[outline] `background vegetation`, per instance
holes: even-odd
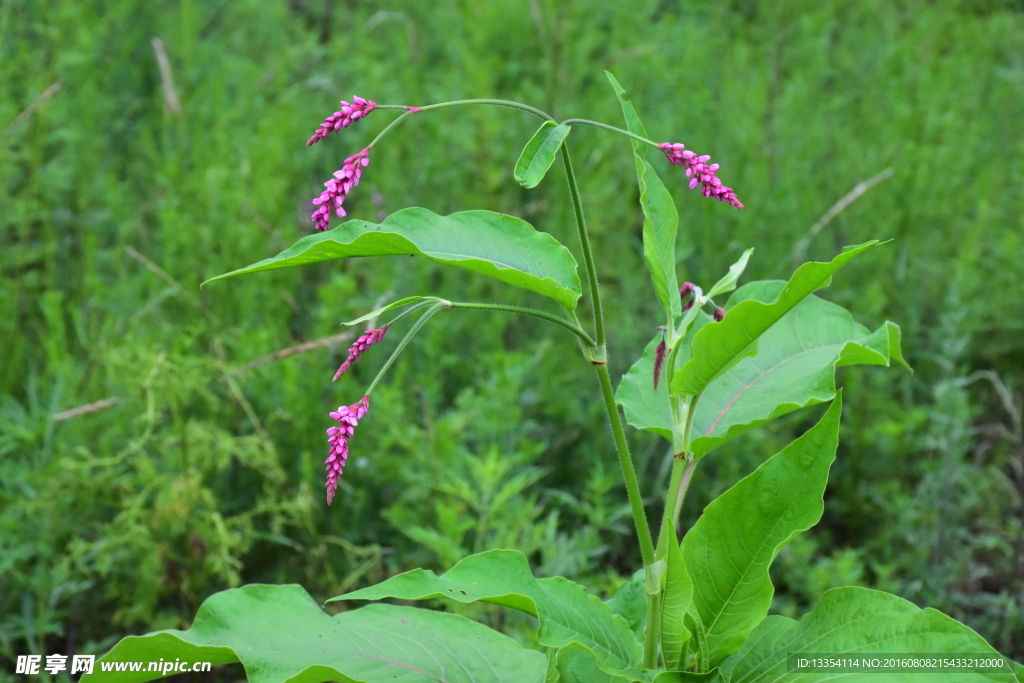
[[[775,567],[777,612],[799,614],[831,586],[857,584],[883,588],[962,619],[1007,655],[1024,658],[1024,440],[1021,425],[1024,313],[1024,5],[1017,0],[699,1],[593,2],[554,0],[425,3],[404,1],[1,0],[0,10],[0,463],[0,679],[9,676],[18,653],[101,652],[124,634],[186,625],[205,596],[245,582],[297,582],[323,598],[419,564],[442,569],[475,550],[501,546],[527,551],[540,575],[564,574],[607,594],[640,564],[592,375],[570,336],[532,321],[460,312],[435,317],[375,395],[333,507],[323,505],[322,472],[328,409],[357,399],[386,353],[377,349],[338,385],[329,381],[347,348],[337,326],[385,298],[430,293],[465,299],[495,296],[485,279],[402,258],[322,265],[228,281],[198,290],[205,278],[259,260],[310,232],[310,200],[345,157],[363,147],[393,115],[382,112],[308,150],[302,144],[339,99],[357,94],[390,104],[492,96],[532,102],[555,114],[618,122],[621,113],[601,70],[612,69],[629,90],[652,135],[712,154],[748,208],[741,213],[688,191],[681,175],[662,169],[685,218],[680,278],[710,285],[746,246],[757,246],[747,278],[785,277],[800,258],[828,258],[843,246],[878,237],[894,241],[845,269],[825,296],[853,309],[864,324],[898,321],[914,373],[859,368],[840,372],[848,401],[823,522],[785,549]],[[557,172],[534,192],[515,185],[511,168],[537,123],[511,110],[449,110],[416,118],[382,143],[349,203],[351,216],[373,219],[413,204],[441,213],[482,207],[519,215],[572,246],[571,206]],[[582,128],[572,136],[613,323],[613,376],[623,373],[654,332],[650,286],[641,268],[641,217],[628,143]],[[703,462],[683,515],[689,525],[708,501],[817,418],[810,410],[722,448]],[[634,431],[633,443],[654,511],[669,466],[666,443]],[[857,184],[891,168],[892,172],[815,235],[810,227]],[[161,74],[154,37],[161,39],[169,70]],[[71,417],[64,411],[99,401],[102,407]],[[287,355],[274,353],[319,339],[321,344]]]

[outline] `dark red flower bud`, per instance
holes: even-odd
[[[665,359],[667,348],[665,341],[663,339],[656,348],[656,352],[654,364],[654,371],[653,378],[654,388],[657,389],[662,369]]]
[[[724,318],[726,313],[724,308],[719,307],[714,310],[714,318],[716,322],[721,322]]]
[[[685,303],[683,307],[684,311],[688,311],[693,307],[694,301],[691,299]]]
[[[689,297],[692,293],[694,288],[693,284],[689,282],[684,282],[679,291],[681,298],[684,300]]]

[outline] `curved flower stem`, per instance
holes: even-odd
[[[672,531],[668,538],[676,539],[675,528],[679,513],[689,485],[696,462],[696,457],[690,451],[690,437],[698,396],[691,401],[688,407],[683,434],[683,451],[675,455],[670,483],[666,498],[666,502],[662,521],[663,529],[666,524]],[[658,551],[659,555],[664,551],[659,546]],[[665,535],[659,535],[659,545],[661,540]]]
[[[645,568],[655,563],[654,547],[643,505],[642,496],[617,405],[606,361],[602,358],[592,360],[601,388],[628,494],[641,551],[642,558]],[[561,152],[571,196],[594,310],[597,346],[603,357],[606,340],[602,304],[594,259],[584,216],[578,188],[567,145],[562,143]],[[647,623],[650,629],[652,622],[650,618]]]
[[[498,99],[467,99],[421,106],[412,111],[405,105],[378,105],[377,109],[388,110],[407,110],[409,114],[456,106],[479,105],[487,105],[502,106],[521,110],[532,114],[542,119],[555,122],[554,118],[541,110],[518,102]]]
[[[567,125],[585,125],[604,129],[630,138],[655,148],[659,148],[658,143],[623,129],[614,126],[591,120],[585,119],[568,119],[560,123]]]
[[[446,302],[441,301],[432,305],[409,330],[379,372],[369,387],[364,394],[364,396],[369,396],[387,371],[402,352],[406,346],[416,334],[432,316],[444,307]]]
[[[569,154],[567,142],[563,142],[560,148],[571,196],[582,249],[595,318],[596,346],[603,347],[606,343],[605,329],[602,304],[594,259],[576,179]]]
[[[501,304],[454,302],[450,302],[450,308],[465,309],[489,310],[513,313],[535,317],[557,324],[571,332],[581,339],[588,346],[594,346],[595,342],[585,331],[570,321],[553,314],[535,309]]]

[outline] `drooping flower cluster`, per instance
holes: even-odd
[[[326,485],[326,497],[328,505],[332,503],[342,471],[348,456],[348,440],[353,434],[358,422],[366,413],[369,407],[369,396],[364,396],[360,401],[349,406],[341,406],[335,411],[330,413],[330,417],[338,423],[327,430],[329,447],[329,453],[325,462],[327,474]]]
[[[694,299],[692,295],[694,291],[694,285],[689,282],[684,282],[679,291],[681,299],[684,305],[683,310],[688,311],[691,309],[694,303]]]
[[[329,134],[339,130],[366,116],[378,106],[375,102],[356,96],[351,104],[343,100],[339,102],[341,106],[340,110],[327,117],[310,139],[306,143],[307,147],[317,143]]]
[[[368,165],[370,148],[366,148],[346,159],[342,168],[333,174],[334,178],[324,184],[326,188],[319,197],[313,200],[313,204],[318,206],[311,216],[317,230],[324,231],[329,228],[330,216],[332,207],[339,218],[346,215],[342,205],[349,191],[360,182],[362,168]]]
[[[684,149],[684,144],[667,142],[659,145],[671,164],[685,166],[686,174],[691,180],[689,185],[690,189],[696,188],[698,184],[702,184],[702,192],[705,197],[711,197],[720,201],[724,201],[737,208],[745,208],[732,189],[723,185],[720,179],[715,176],[720,164],[707,164],[710,159],[710,155],[698,155],[691,151]]]
[[[358,361],[362,353],[366,351],[372,345],[382,340],[388,328],[388,325],[383,325],[379,328],[366,330],[352,345],[349,350],[348,356],[337,371],[332,380],[335,381],[345,373],[354,363]]]

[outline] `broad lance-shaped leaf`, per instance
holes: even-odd
[[[568,125],[546,121],[526,145],[515,167],[514,174],[515,180],[527,188],[534,188],[542,180],[553,163],[556,155],[571,129]]]
[[[417,569],[395,576],[380,584],[336,597],[330,600],[378,600],[390,597],[411,600],[443,597],[466,603],[481,601],[511,607],[536,617],[539,622],[538,641],[547,647],[561,647],[576,643],[593,653],[602,670],[634,680],[641,680],[642,647],[624,618],[611,612],[608,606],[595,596],[588,595],[582,586],[561,577],[536,580],[532,575],[525,554],[509,550],[493,550],[464,559],[440,577],[428,570]]]
[[[645,146],[632,139],[637,177],[640,191],[640,203],[645,216],[643,228],[644,254],[648,264],[657,297],[666,313],[676,322],[681,315],[681,305],[676,274],[676,257],[675,250],[679,218],[671,196],[654,169],[644,158]],[[613,75],[605,72],[620,101],[628,129],[635,134],[646,138],[646,132],[625,92]]]
[[[326,680],[347,683],[389,681],[404,683],[493,683],[543,682],[546,662],[541,653],[523,648],[513,640],[461,616],[434,611],[379,604],[329,617],[300,586],[251,585],[214,594],[202,604],[189,631],[161,631],[138,637],[128,636],[95,663],[93,674],[81,678],[85,682],[110,680],[119,683],[139,683],[163,677],[162,672],[133,671],[123,662],[181,661],[243,664],[249,683],[318,683]]]
[[[830,466],[836,454],[842,401],[840,393],[816,426],[811,429],[711,503],[685,537],[682,544],[682,554],[693,585],[693,614],[696,627],[694,635],[700,671],[709,671],[739,649],[750,632],[767,614],[774,593],[768,569],[781,547],[794,536],[817,523],[823,511],[823,496]]]
[[[521,219],[489,211],[467,211],[442,217],[422,208],[409,208],[391,215],[379,224],[358,220],[348,221],[331,230],[306,237],[276,256],[238,270],[213,278],[209,282],[238,275],[328,260],[368,256],[403,255],[422,255],[437,261],[462,267],[547,296],[574,310],[582,293],[576,262],[569,251],[548,234],[538,231]]]
[[[856,322],[845,309],[812,295],[806,298],[761,337],[756,355],[740,361],[708,386],[697,405],[692,428],[692,449],[700,457],[739,435],[794,410],[830,400],[835,396],[835,368],[840,366],[867,365],[889,366],[893,361],[907,367],[900,349],[900,327],[888,321],[873,332]],[[668,391],[661,384],[656,392],[651,381],[655,348],[661,337],[659,333],[623,378],[617,390],[616,399],[623,407],[627,420],[632,426],[672,438]],[[758,281],[743,286],[734,293],[726,305],[727,311],[743,300],[774,301],[785,285],[785,281]]]
[[[844,587],[826,591],[813,610],[798,621],[779,616],[768,617],[757,626],[739,652],[725,660],[712,680],[716,683],[814,683],[839,680],[854,683],[1016,683],[1009,659],[1005,671],[975,672],[964,671],[913,673],[902,671],[883,672],[825,671],[816,673],[790,671],[789,655],[818,653],[831,658],[847,658],[886,654],[978,655],[999,658],[998,654],[974,631],[933,609],[920,609],[912,603],[890,594],[859,587]]]
[[[699,457],[731,439],[780,416],[801,408],[830,400],[836,395],[835,369],[842,366],[863,365],[889,366],[893,361],[909,369],[900,350],[901,331],[897,325],[887,321],[874,332],[856,322],[846,309],[810,295],[784,316],[761,337],[756,355],[740,361],[707,387],[698,402],[692,428],[692,449]],[[762,281],[745,285],[734,293],[727,307],[734,308],[738,302],[749,300],[768,302],[776,300],[786,284],[781,281]]]
[[[708,385],[741,359],[756,353],[758,338],[802,300],[815,291],[830,284],[832,274],[852,259],[878,242],[872,241],[861,245],[847,248],[829,263],[809,262],[799,267],[774,303],[768,304],[753,300],[743,301],[729,312],[723,321],[705,326],[694,338],[692,356],[672,379],[671,391],[673,395],[699,395]]]

